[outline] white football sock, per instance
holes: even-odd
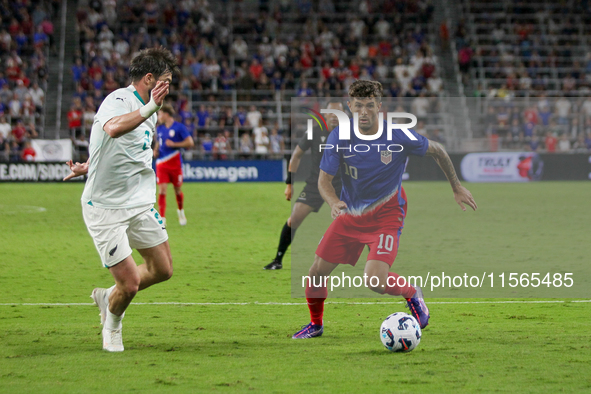
[[[120,316],[118,316],[114,314],[109,310],[107,310],[107,315],[105,323],[105,327],[110,330],[114,330],[121,329],[122,325],[121,321],[122,321],[123,318],[125,313],[124,313]]]
[[[118,316],[112,313],[111,312],[109,308],[107,308],[107,315],[105,323],[105,327],[111,330],[118,329],[120,329],[122,324],[121,321],[125,314],[125,312],[120,316]],[[111,293],[112,293],[116,286],[117,285],[113,285],[113,286],[107,289],[107,297],[110,297]]]

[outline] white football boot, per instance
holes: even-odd
[[[178,217],[179,219],[179,223],[181,226],[185,226],[187,224],[187,220],[185,216],[184,209],[180,209],[182,210],[177,210]]]
[[[120,352],[125,351],[122,342],[122,332],[121,328],[114,330],[108,329],[105,325],[109,304],[109,293],[108,289],[100,288],[95,288],[92,293],[91,297],[96,305],[99,307],[101,320],[101,325],[103,325],[102,333],[103,343],[103,350],[106,350],[110,352]]]
[[[103,326],[102,334],[103,340],[103,350],[111,352],[124,352],[124,347],[122,341],[122,328],[111,330]]]

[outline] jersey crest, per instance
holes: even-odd
[[[392,152],[388,150],[387,150],[379,152],[381,153],[381,160],[385,165],[389,164],[392,160]]]

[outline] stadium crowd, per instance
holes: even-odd
[[[434,9],[429,1],[371,1],[337,2],[332,0],[292,2],[259,2],[259,9],[249,9],[245,3],[237,2],[231,24],[225,12],[212,12],[221,5],[207,0],[175,2],[129,0],[121,3],[96,0],[79,7],[77,16],[80,44],[72,69],[76,90],[68,117],[73,137],[88,132],[95,111],[105,95],[128,83],[125,77],[130,58],[141,49],[156,45],[168,47],[178,58],[182,73],[173,82],[174,88],[171,93],[178,119],[190,129],[197,142],[197,154],[204,158],[259,157],[279,157],[290,142],[289,115],[280,120],[283,111],[277,111],[276,101],[284,101],[294,97],[342,97],[355,79],[373,79],[383,83],[385,96],[406,98],[438,96],[442,87],[427,28]],[[233,89],[237,100],[232,100]]]
[[[472,89],[474,97],[482,99],[481,132],[490,139],[490,149],[528,149],[533,151],[558,152],[587,152],[591,150],[591,100],[585,98],[591,91],[591,55],[586,46],[586,37],[591,32],[588,27],[591,3],[577,1],[560,3],[543,0],[532,2],[495,2],[484,0],[462,0],[463,19],[457,24],[454,37],[458,54],[458,60],[464,83]]]
[[[0,3],[0,62],[3,66],[0,70],[0,160],[9,161],[26,161],[34,159],[35,153],[30,146],[30,139],[38,136],[42,123],[46,81],[48,76],[47,60],[50,50],[55,50],[54,41],[54,29],[52,19],[60,4],[59,0],[18,1],[12,0],[5,0]]]

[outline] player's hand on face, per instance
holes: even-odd
[[[287,201],[291,201],[292,195],[292,184],[287,184],[286,188],[284,192],[285,196]]]
[[[460,186],[458,190],[454,192],[454,197],[457,203],[459,204],[463,211],[466,211],[464,204],[466,204],[471,207],[474,211],[477,209],[477,205],[473,197],[469,191],[464,187]]]
[[[87,162],[83,163],[76,162],[75,165],[72,160],[69,161],[65,163],[70,167],[71,171],[72,172],[65,177],[64,177],[63,181],[66,181],[72,178],[83,175],[87,174],[88,170],[88,164]]]
[[[343,214],[347,207],[346,203],[342,201],[338,201],[338,202],[333,204],[331,207],[331,215],[333,219],[335,219],[342,214]]]
[[[152,91],[151,94],[154,101],[158,106],[162,106],[164,99],[169,92],[169,83],[166,81],[158,81],[156,85]]]
[[[165,143],[166,146],[169,147],[174,147],[174,142],[169,139],[167,139]]]

